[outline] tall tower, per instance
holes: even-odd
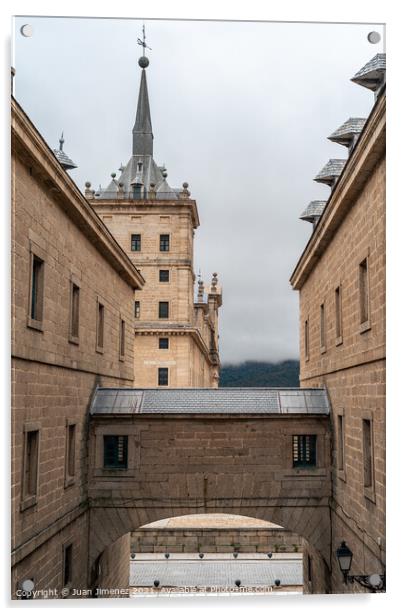
[[[145,54],[145,33],[142,41],[138,41],[144,47],[144,54],[139,60],[141,75],[135,122],[132,131],[132,153],[127,165],[119,167],[120,177],[113,173],[108,187],[94,192],[87,181],[85,194],[100,217],[140,271],[146,282],[142,291],[137,292],[134,305],[135,329],[134,375],[136,387],[217,387],[219,382],[218,311],[222,303],[222,294],[215,272],[208,287],[199,279],[196,299],[194,293],[193,241],[195,229],[199,226],[197,203],[190,195],[186,181],[179,190],[168,185],[166,168],[157,165],[153,158],[153,136],[146,73],[149,61]]]

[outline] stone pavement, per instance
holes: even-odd
[[[240,554],[236,560],[232,554],[206,554],[203,559],[198,558],[198,554],[176,554],[167,559],[163,555],[147,554],[141,554],[132,559],[130,565],[130,587],[153,587],[154,580],[159,580],[161,587],[220,587],[227,590],[235,587],[235,581],[240,580],[242,586],[252,587],[261,591],[264,588],[275,586],[275,580],[281,580],[281,586],[302,588],[303,582],[302,567],[302,556],[290,554],[273,555],[272,560],[263,554]]]

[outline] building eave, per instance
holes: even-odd
[[[55,155],[16,100],[12,97],[12,109],[11,126],[12,144],[16,154],[20,155],[25,162],[35,167],[37,175],[57,197],[59,204],[72,221],[77,225],[82,232],[96,247],[122,278],[126,282],[134,289],[141,289],[145,283],[144,279],[122,249],[71,178],[63,168]]]
[[[362,189],[374,167],[384,154],[386,136],[385,131],[386,121],[385,114],[386,100],[384,88],[372,110],[363,130],[342,172],[318,222],[290,278],[290,282],[294,290],[300,290],[306,280],[331,241],[346,215],[353,207],[356,197]]]

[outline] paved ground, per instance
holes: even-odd
[[[260,591],[269,587],[275,586],[275,580],[281,580],[281,586],[291,587],[300,592],[303,583],[302,574],[302,555],[292,554],[274,555],[272,559],[262,554],[242,554],[236,559],[230,554],[208,554],[201,560],[197,554],[174,554],[167,560],[164,555],[142,554],[130,562],[130,587],[154,587],[154,580],[159,580],[161,587],[219,587],[223,590],[236,589],[235,581],[240,579],[242,587],[252,587]]]
[[[273,523],[245,516],[226,514],[192,514],[190,515],[180,516],[161,520],[144,525],[142,528],[222,528],[228,528],[232,529],[245,528],[263,529],[272,528],[282,528]]]

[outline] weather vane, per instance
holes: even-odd
[[[152,50],[146,43],[145,26],[143,23],[143,29],[142,27],[143,35],[143,40],[142,40],[139,38],[137,38],[137,44],[143,47],[143,54],[145,57],[145,48]]]

